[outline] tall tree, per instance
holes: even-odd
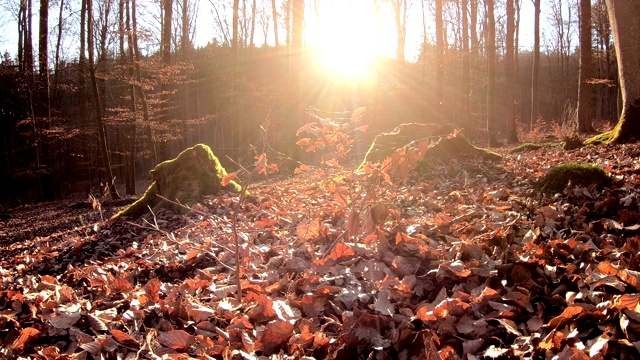
[[[254,40],[255,32],[256,21],[257,7],[257,0],[253,0],[252,4],[251,13],[251,18],[250,39],[250,47],[252,50],[255,46]]]
[[[533,127],[537,120],[539,113],[539,83],[540,61],[540,24],[541,0],[532,0],[534,3],[534,39],[532,81],[532,85],[531,90],[532,98],[530,118],[530,130],[533,130]]]
[[[119,198],[115,185],[110,161],[107,138],[105,123],[103,115],[103,108],[101,96],[99,91],[94,58],[94,28],[92,0],[86,0],[87,12],[86,20],[87,24],[88,52],[88,61],[89,73],[94,102],[94,109],[98,134],[99,151],[103,169],[107,177],[106,182],[109,183],[110,194],[113,199]]]
[[[292,31],[292,47],[289,56],[291,56],[290,61],[291,66],[290,71],[290,90],[291,97],[289,123],[296,130],[299,126],[303,115],[302,90],[303,35],[304,11],[304,0],[293,0],[292,16],[293,18]],[[298,156],[295,145],[295,134],[291,130],[291,140],[288,145],[292,147],[292,156],[296,161]]]
[[[243,141],[244,134],[244,130],[243,126],[240,122],[238,106],[238,85],[239,59],[239,0],[234,0],[233,6],[232,33],[233,64],[232,88],[232,92],[233,122],[236,124],[237,134],[236,144],[239,149]]]
[[[578,120],[578,131],[583,133],[592,131],[591,114],[591,86],[590,81],[591,77],[592,59],[592,37],[591,14],[591,0],[580,0],[580,56],[579,75],[578,98],[577,114]]]
[[[138,112],[137,110],[136,85],[137,80],[136,78],[135,65],[136,61],[134,49],[134,36],[132,28],[131,11],[130,0],[122,0],[124,4],[124,34],[126,34],[127,44],[127,52],[129,64],[129,74],[130,84],[129,88],[130,102],[130,110],[131,114],[127,126],[125,137],[127,137],[126,145],[125,163],[126,167],[125,178],[125,190],[127,195],[136,195],[136,152],[137,130],[136,121]]]
[[[272,9],[272,13],[274,30],[274,36],[275,40],[274,44],[277,48],[279,44],[278,35],[278,17],[276,4],[276,0],[271,0]]]
[[[640,32],[640,1],[634,0],[606,0],[616,52],[623,106],[620,118],[609,139],[610,142],[628,142],[640,140],[640,41],[636,38]]]
[[[48,36],[49,32],[48,25],[48,20],[49,0],[40,0],[39,25],[39,36],[38,55],[39,79],[42,89],[41,94],[45,104],[47,104],[48,96],[49,75],[48,72]]]
[[[397,34],[397,38],[396,57],[400,64],[404,64],[405,60],[406,33],[407,17],[407,0],[391,0],[391,4],[394,12],[394,16]]]
[[[469,0],[462,0],[462,46],[463,56],[462,61],[463,97],[463,106],[462,113],[463,125],[466,130],[465,134],[469,136],[470,116],[470,110],[469,106],[470,100],[469,96],[470,90],[470,65],[469,32],[469,25],[468,12]]]
[[[59,12],[58,17],[58,30],[57,34],[55,51],[54,66],[54,82],[53,87],[57,93],[60,73],[59,71],[60,61],[60,50],[62,38],[62,31],[64,24],[64,20],[63,13],[65,2],[64,0],[60,0]]]
[[[506,118],[507,140],[510,144],[518,142],[516,122],[515,96],[516,92],[515,52],[515,44],[514,40],[515,34],[515,0],[506,0],[506,35],[505,58],[506,92],[505,90]]]
[[[162,24],[161,45],[162,63],[163,73],[160,80],[161,85],[160,122],[167,124],[170,118],[170,97],[169,95],[170,91],[169,87],[170,82],[168,69],[171,67],[171,51],[172,29],[173,7],[173,0],[162,0],[164,14]],[[168,145],[167,141],[163,141],[160,146],[161,150],[161,160],[165,160],[170,157],[168,149]]]
[[[496,146],[496,118],[495,95],[496,73],[495,27],[494,4],[494,0],[486,0],[484,1],[487,20],[487,37],[486,41],[487,61],[487,124],[488,140],[489,146]]]
[[[439,116],[442,116],[443,110],[447,108],[443,103],[444,62],[444,38],[443,15],[443,0],[435,0],[435,28],[436,50],[436,87],[438,110]]]

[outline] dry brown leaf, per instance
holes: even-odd
[[[195,343],[195,337],[183,330],[172,330],[165,332],[158,332],[158,342],[164,346],[168,347],[175,350],[182,351],[186,350]]]
[[[294,327],[290,322],[276,320],[266,325],[262,336],[259,345],[266,355],[270,355],[275,353],[279,350],[286,344],[293,334]]]
[[[30,327],[21,329],[18,338],[13,341],[9,347],[10,349],[17,350],[22,350],[28,344],[38,338],[41,332],[35,328]]]
[[[121,330],[114,329],[110,331],[110,332],[114,339],[120,343],[126,346],[131,347],[139,347],[139,344],[137,340]]]

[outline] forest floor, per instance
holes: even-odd
[[[291,177],[278,176],[254,184],[237,214],[240,249],[235,247],[232,221],[238,193],[209,197],[185,216],[162,211],[147,220],[102,222],[99,210],[71,205],[73,200],[27,205],[10,209],[11,218],[0,223],[0,358],[69,359],[252,359],[256,358],[377,359],[478,359],[483,358],[640,359],[640,144],[589,147],[568,151],[550,147],[513,154],[503,151],[504,161],[494,163],[475,160],[432,161],[410,175],[407,183],[369,183],[316,170]],[[534,185],[553,165],[570,161],[598,164],[614,179],[612,188],[567,187],[563,194],[541,195]],[[104,219],[122,208],[103,205]],[[236,249],[240,260],[240,274],[236,273]],[[237,297],[239,275],[242,298]]]

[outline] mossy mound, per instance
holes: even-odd
[[[579,186],[589,186],[595,184],[597,188],[603,188],[611,185],[612,180],[603,169],[595,165],[570,162],[570,163],[561,164],[554,167],[539,181],[538,186],[541,191],[547,193],[555,193],[562,192],[569,183]]]
[[[574,137],[568,137],[563,141],[562,146],[564,150],[571,150],[578,149],[584,146],[586,146],[585,145],[584,141],[578,138]]]
[[[436,141],[441,139],[436,145],[426,151],[425,158],[432,158],[436,157],[445,158],[451,158],[459,156],[477,156],[491,160],[498,160],[503,158],[500,155],[485,149],[478,148],[471,144],[462,134],[458,134],[454,137],[449,137],[457,127],[451,124],[431,124],[409,123],[400,125],[390,132],[382,133],[376,136],[365,156],[359,168],[363,167],[366,162],[373,163],[379,162],[390,156],[398,149],[416,142],[430,139]]]
[[[175,159],[165,161],[159,164],[150,172],[152,183],[141,198],[113,217],[115,219],[124,216],[135,218],[147,213],[150,207],[155,211],[161,208],[171,208],[175,205],[156,196],[161,195],[166,198],[187,205],[192,205],[200,201],[204,195],[211,195],[219,193],[223,189],[233,191],[241,191],[241,186],[232,181],[224,187],[221,183],[222,178],[228,174],[208,145],[198,144],[181,152]]]

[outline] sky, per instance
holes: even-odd
[[[391,13],[388,8],[383,15],[385,19],[379,32],[379,38],[385,38],[374,42],[370,40],[360,41],[354,38],[353,42],[364,49],[372,47],[387,55],[395,55],[395,40],[396,36]],[[216,2],[221,12],[220,0],[200,0],[195,41],[195,46],[204,46],[212,40],[212,27],[217,27],[214,22],[212,2]],[[419,1],[414,1],[409,13],[409,20],[407,44],[405,49],[407,60],[416,60],[422,33],[422,11]],[[0,7],[0,49],[2,53],[7,52],[14,58],[17,48],[17,25],[11,12],[5,8]],[[522,0],[520,39],[520,49],[531,49],[533,41],[533,7],[530,0]],[[369,18],[369,15],[359,16],[332,14],[331,18],[339,22],[355,25],[359,22],[366,23],[362,18]],[[75,38],[69,35],[63,47],[66,52],[67,58],[73,58],[72,50],[77,47]],[[50,27],[57,25],[57,9],[50,9]],[[261,45],[264,37],[261,30],[256,29],[256,43]],[[333,31],[343,31],[333,35],[340,39],[350,36],[341,28]],[[34,34],[37,34],[37,11],[34,12]],[[141,9],[141,12],[153,13],[153,7],[148,5],[149,7]],[[428,32],[433,33],[433,20],[427,23]],[[269,42],[273,44],[273,29],[270,25],[269,36]],[[541,19],[541,26],[545,26],[547,20],[543,10],[543,15]],[[326,23],[321,26],[330,31],[333,27],[331,23]],[[0,6],[11,3],[11,0],[0,0]],[[313,35],[308,35],[307,42],[314,42]],[[364,0],[352,0],[356,4],[365,2],[370,3]],[[38,8],[37,1],[34,1],[34,11]],[[363,26],[352,26],[354,30]],[[308,27],[313,28],[314,24],[309,23]],[[158,27],[149,22],[150,27]],[[139,3],[144,5],[146,1],[139,1]],[[309,9],[306,16],[311,16]],[[138,17],[144,19],[144,15]],[[285,33],[281,29],[281,34]],[[53,45],[48,48],[53,49]]]

